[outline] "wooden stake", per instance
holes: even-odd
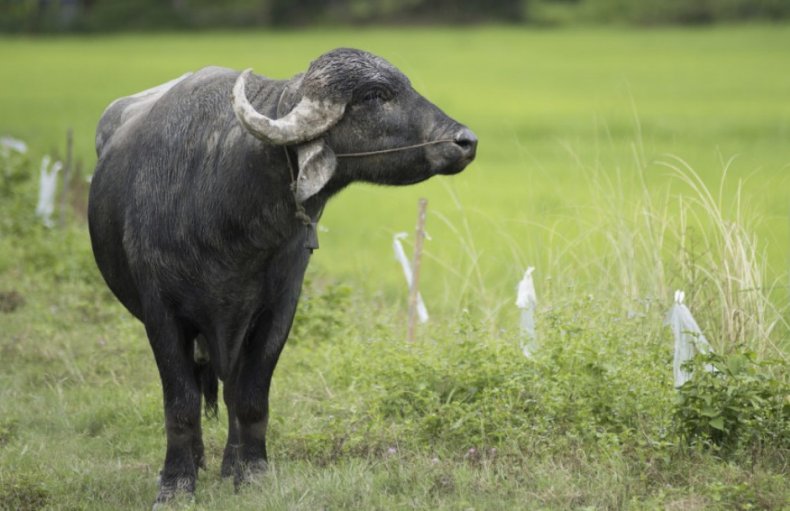
[[[419,284],[421,256],[425,234],[424,230],[427,204],[427,199],[421,198],[418,203],[418,219],[417,221],[414,254],[412,265],[412,281],[409,294],[408,323],[407,342],[414,342],[417,317],[417,298],[419,290]]]
[[[60,206],[60,214],[59,223],[61,228],[65,227],[66,217],[66,211],[68,203],[68,195],[70,180],[72,169],[73,143],[73,132],[72,128],[68,128],[66,142],[66,159],[64,164]]]

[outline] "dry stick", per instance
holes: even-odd
[[[412,266],[412,279],[409,296],[408,321],[408,326],[407,341],[412,342],[414,341],[417,318],[417,299],[419,288],[420,267],[423,244],[425,233],[424,229],[427,205],[427,199],[421,198],[418,204],[418,220],[417,222],[414,255]]]
[[[68,191],[72,167],[73,141],[73,132],[72,128],[68,128],[66,142],[66,158],[63,175],[63,182],[61,196],[59,225],[62,229],[65,226],[67,205],[68,201]]]

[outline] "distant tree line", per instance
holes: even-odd
[[[639,25],[684,24],[706,24],[720,22],[733,22],[763,20],[778,21],[790,19],[790,0],[544,0],[531,3],[533,19],[551,23],[585,22],[592,23],[623,23]]]
[[[93,32],[129,30],[194,29],[221,27],[247,27],[258,26],[281,27],[315,25],[382,24],[460,24],[491,22],[548,24],[587,23],[672,24],[697,24],[724,21],[757,20],[781,20],[790,18],[790,0],[224,0],[0,0],[0,31],[29,33],[44,32]]]

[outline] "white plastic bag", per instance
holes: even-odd
[[[413,278],[411,264],[404,251],[401,240],[409,236],[404,232],[394,234],[393,241],[393,247],[396,259],[400,262],[409,289],[411,289]],[[420,293],[418,291],[417,298],[417,312],[420,323],[425,323],[428,321],[429,317],[427,310]]]
[[[5,151],[14,151],[20,154],[26,154],[28,149],[26,144],[24,141],[7,136],[2,136],[4,137],[0,137],[0,147]]]
[[[63,166],[58,160],[50,165],[51,160],[49,156],[44,156],[42,160],[40,175],[40,183],[38,201],[35,212],[37,216],[41,218],[44,225],[50,228],[54,225],[51,217],[54,210],[55,197],[57,186],[57,175]]]
[[[702,333],[698,325],[687,306],[683,302],[685,294],[679,290],[675,292],[674,303],[667,316],[665,323],[671,328],[674,338],[674,359],[673,364],[675,387],[680,387],[690,379],[692,375],[682,367],[684,363],[691,359],[698,353],[704,354],[711,352],[710,344]],[[711,371],[715,369],[709,365],[705,369]]]
[[[534,314],[536,309],[537,301],[532,274],[535,267],[528,267],[518,285],[516,305],[521,311],[520,329],[522,334],[522,351],[526,357],[531,357],[538,348]]]

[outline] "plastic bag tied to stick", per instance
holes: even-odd
[[[40,172],[40,183],[38,201],[35,213],[42,221],[45,226],[51,228],[54,224],[51,217],[54,211],[54,205],[57,186],[57,175],[63,166],[58,160],[50,165],[51,160],[49,156],[43,156]]]
[[[393,235],[393,247],[396,259],[400,262],[409,289],[411,288],[413,279],[411,264],[403,248],[401,240],[406,238],[408,235],[404,232]],[[417,312],[420,323],[425,323],[428,321],[429,317],[427,310],[420,293],[418,291],[417,298]]]
[[[516,305],[521,311],[520,328],[522,335],[522,343],[521,347],[523,352],[526,357],[531,357],[538,348],[534,314],[536,309],[537,301],[532,274],[535,267],[528,267],[518,285],[517,294]]]
[[[5,156],[12,151],[16,152],[20,154],[26,154],[28,150],[27,145],[24,141],[6,136],[2,136],[4,137],[0,137],[0,154],[4,154],[2,155]]]
[[[683,302],[685,294],[679,290],[675,292],[674,303],[667,316],[665,323],[671,328],[674,339],[674,359],[673,364],[675,387],[679,387],[691,379],[692,374],[682,367],[698,353],[706,354],[712,351],[709,343],[703,334],[688,308]],[[709,371],[715,370],[712,366],[708,365],[704,368]]]

